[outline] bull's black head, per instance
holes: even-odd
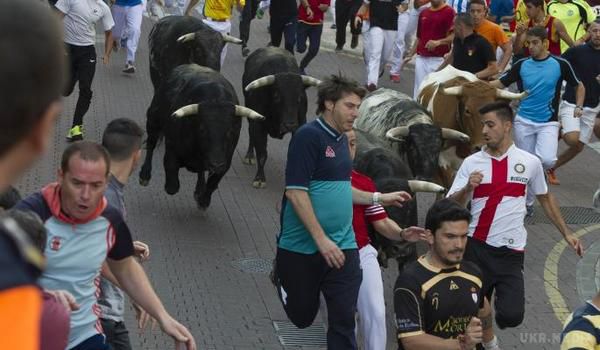
[[[438,167],[438,159],[443,143],[441,129],[434,125],[422,123],[423,124],[414,124],[410,126],[408,135],[405,139],[405,143],[404,148],[406,152],[409,165],[416,179],[430,181],[433,179]]]
[[[211,68],[217,71],[220,71],[220,62],[221,52],[225,44],[223,37],[220,33],[208,28],[204,28],[195,32],[192,39],[180,43],[180,45],[184,45],[189,51],[189,63],[194,63]]]
[[[271,119],[269,129],[271,136],[281,138],[288,132],[294,132],[297,128],[303,124],[306,119],[307,107],[306,85],[304,84],[300,75],[296,73],[280,73],[275,75],[274,83],[269,87],[271,92],[270,97],[270,112]]]
[[[241,125],[241,118],[235,115],[235,105],[227,102],[203,102],[198,105],[198,113],[180,118],[180,123],[178,129],[178,145],[187,149],[180,149],[179,154],[186,154],[191,158],[190,163],[196,164],[197,170],[208,170],[209,173],[224,174],[230,166],[231,157],[238,142]]]

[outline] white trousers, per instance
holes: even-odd
[[[365,68],[366,66],[368,71],[368,64],[370,52],[369,49],[370,42],[369,37],[370,21],[366,20],[362,22],[361,33],[363,37],[363,57],[365,64]]]
[[[396,32],[391,30],[384,30],[379,27],[370,27],[369,32],[369,56],[367,68],[367,85],[372,84],[377,85],[379,76],[380,67],[391,61],[392,54]]]
[[[223,22],[213,21],[209,19],[205,18],[207,19],[203,19],[203,22],[216,31],[221,33],[228,34],[230,33],[231,29],[231,24],[230,20],[225,21]],[[225,44],[222,50],[221,55],[220,61],[221,69],[222,69],[224,62],[227,50],[227,44]]]
[[[415,65],[415,76],[413,97],[416,100],[418,96],[419,88],[422,82],[430,73],[435,71],[443,62],[443,57],[425,57],[417,54]]]
[[[394,43],[393,57],[392,61],[392,66],[390,70],[390,74],[395,75],[399,75],[401,71],[402,67],[404,53],[407,47],[411,40],[410,40],[413,33],[408,32],[408,27],[411,17],[409,11],[405,11],[405,12],[398,15],[398,27],[396,37]]]
[[[112,13],[115,24],[113,30],[113,34],[116,40],[120,42],[121,38],[126,38],[126,47],[127,53],[126,58],[126,62],[134,62],[141,32],[141,26],[144,9],[144,4],[140,4],[135,6],[126,6],[112,5]]]
[[[364,342],[363,347],[364,350],[382,350],[386,349],[387,334],[386,333],[385,308],[384,293],[381,269],[377,260],[377,252],[374,247],[369,244],[359,250],[360,262],[363,276],[359,291],[357,305],[357,309],[360,319],[358,326],[362,333]]]
[[[332,18],[332,21],[334,25],[336,22],[336,12],[335,8],[336,4],[336,0],[330,0],[330,5],[328,9],[331,14]],[[351,20],[353,20],[352,18]]]
[[[558,122],[537,123],[521,117],[517,113],[513,127],[514,142],[517,147],[530,153],[538,157],[540,160],[544,169],[548,169],[553,167],[557,159],[558,144],[559,124]],[[533,205],[536,196],[528,190],[527,195],[527,206]]]

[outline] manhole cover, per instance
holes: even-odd
[[[262,273],[266,274],[270,273],[272,266],[272,261],[267,259],[257,258],[245,258],[234,260],[231,264],[233,267],[243,272],[252,273]]]
[[[593,208],[581,207],[561,207],[561,212],[566,223],[569,224],[585,224],[600,223],[600,213]],[[546,216],[542,208],[536,205],[533,217],[525,217],[525,224],[550,224],[551,222]]]
[[[297,328],[294,324],[288,321],[273,321],[274,328],[281,344],[285,346],[295,346],[318,347],[326,347],[327,345],[325,327],[321,324],[314,324],[307,328],[301,329]]]

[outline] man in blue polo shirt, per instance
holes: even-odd
[[[497,88],[503,88],[517,82],[519,89],[528,91],[528,96],[522,100],[516,115],[513,128],[514,142],[517,147],[537,156],[541,161],[546,172],[553,167],[557,159],[559,125],[558,118],[558,110],[563,79],[570,86],[576,89],[576,107],[573,112],[573,117],[578,118],[582,115],[585,90],[583,83],[579,81],[570,63],[565,59],[551,55],[548,50],[548,39],[546,29],[541,27],[533,27],[527,31],[527,40],[530,57],[519,60],[503,75],[497,80],[490,83]],[[527,216],[532,215],[532,207],[536,196],[531,192],[527,192]],[[553,172],[548,175],[553,176]]]
[[[304,328],[311,325],[318,311],[320,293],[324,294],[328,310],[328,328],[327,341],[329,349],[357,349],[354,331],[357,296],[362,278],[358,251],[352,226],[352,204],[371,204],[398,205],[411,197],[404,191],[384,194],[359,191],[351,187],[350,177],[352,166],[347,139],[344,132],[351,130],[358,113],[358,109],[365,92],[357,83],[338,76],[332,76],[319,84],[317,113],[322,116],[298,129],[290,142],[286,170],[286,191],[282,202],[281,227],[273,277],[279,296],[288,317],[297,327]]]

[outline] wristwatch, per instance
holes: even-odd
[[[380,199],[381,193],[379,192],[373,192],[372,198],[372,202],[374,205],[377,204],[382,204],[380,203]]]
[[[583,106],[582,106],[579,105],[574,108],[582,110],[584,109]]]

